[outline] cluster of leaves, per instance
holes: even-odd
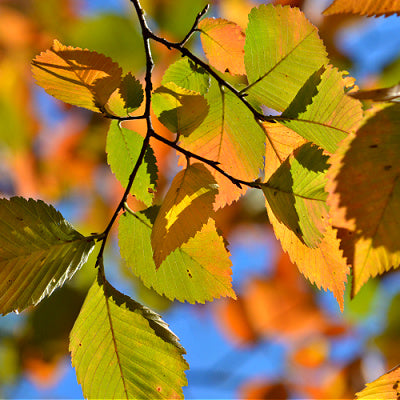
[[[354,81],[331,65],[317,30],[297,8],[262,5],[250,11],[246,32],[235,23],[222,19],[202,18],[206,9],[198,15],[192,28],[182,42],[171,42],[157,36],[149,29],[139,2],[132,1],[140,22],[146,57],[145,85],[107,56],[94,51],[64,45],[55,40],[51,48],[33,59],[32,68],[37,84],[59,100],[94,111],[111,120],[106,145],[108,165],[125,190],[103,233],[85,236],[76,231],[53,207],[42,202],[16,197],[1,200],[1,284],[0,313],[19,311],[38,303],[75,274],[86,261],[96,242],[102,242],[96,261],[98,273],[71,332],[69,349],[85,398],[182,397],[182,386],[186,385],[184,350],[175,336],[157,314],[116,290],[107,280],[103,260],[103,253],[109,233],[118,218],[120,252],[130,269],[148,287],[172,300],[203,303],[221,297],[236,297],[231,284],[231,264],[226,242],[217,229],[215,218],[216,211],[233,203],[251,187],[262,190],[269,219],[282,247],[304,276],[321,288],[332,291],[342,310],[348,273],[352,272],[352,294],[356,294],[368,279],[399,265],[400,250],[397,243],[399,209],[396,160],[400,149],[395,133],[399,111],[397,104],[374,107],[363,116],[359,92],[352,96]],[[183,169],[176,174],[160,205],[155,205],[158,170],[152,143],[161,142],[178,151]],[[149,45],[151,40],[180,52],[183,57],[168,67],[158,88],[152,88],[152,57]],[[359,398],[377,395],[376,387],[383,384],[397,390],[399,373],[395,370],[370,386]],[[195,32],[199,32],[208,64],[186,49],[185,44]],[[344,10],[337,0],[326,12],[350,11],[374,14],[395,12],[395,9]],[[176,136],[173,141],[154,131],[151,110],[162,124]],[[145,136],[127,128],[126,121],[146,121]],[[135,212],[128,203],[132,194],[142,207]]]

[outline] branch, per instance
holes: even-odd
[[[171,141],[158,134],[154,131],[151,136],[156,139],[173,148],[184,155],[189,158],[193,158],[202,162],[208,165],[230,180],[233,184],[242,189],[242,185],[256,188],[260,188],[259,182],[251,182],[238,179],[232,176],[219,167],[219,162],[207,159],[181,147],[175,141]]]

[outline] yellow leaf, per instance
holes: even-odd
[[[208,220],[213,211],[213,205],[215,197],[218,192],[216,182],[208,170],[203,164],[195,163],[178,173],[174,179],[166,195],[158,215],[154,223],[151,240],[156,268],[160,266],[162,262],[171,252],[180,247],[196,234]]]
[[[400,366],[398,365],[390,371],[380,377],[374,381],[366,384],[366,388],[360,392],[356,393],[356,399],[367,399],[374,400],[379,399],[396,400],[400,398]]]
[[[399,218],[400,210],[400,167],[398,162],[400,155],[400,141],[398,133],[398,128],[400,121],[400,105],[394,104],[383,108],[369,111],[364,124],[355,135],[350,136],[341,142],[338,150],[330,159],[331,166],[328,172],[328,203],[331,207],[331,215],[334,226],[349,230],[351,234],[343,242],[343,248],[346,256],[351,260],[353,267],[353,295],[355,295],[369,278],[398,267],[400,263],[400,247],[398,239],[400,232]]]
[[[44,88],[47,93],[58,99],[70,104],[89,109],[96,112],[103,112],[106,104],[112,93],[118,88],[121,78],[122,71],[118,64],[113,62],[110,58],[96,52],[62,45],[59,41],[54,40],[52,47],[39,55],[32,61],[32,71],[38,85]]]
[[[364,1],[356,0],[336,0],[323,12],[325,15],[329,15],[341,13],[348,13],[364,15],[371,16],[379,16],[384,15],[388,16],[396,13],[400,15],[400,0],[362,0]]]
[[[295,233],[288,228],[276,218],[268,203],[266,203],[269,219],[273,227],[276,237],[280,240],[283,250],[288,253],[292,262],[295,263],[302,274],[313,283],[326,290],[332,291],[342,311],[344,306],[344,295],[345,285],[349,268],[340,248],[339,249],[340,242],[337,237],[337,231],[330,226],[327,229],[321,242],[317,248],[309,248],[297,237]]]

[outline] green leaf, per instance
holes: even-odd
[[[199,231],[213,213],[213,205],[215,197],[218,192],[218,187],[213,177],[207,168],[202,163],[194,163],[178,173],[173,180],[161,206],[160,211],[154,223],[151,239],[155,263],[158,269],[162,262],[171,252],[185,243]]]
[[[169,82],[173,82],[178,86],[185,89],[196,92],[203,95],[207,93],[210,85],[210,77],[206,71],[202,67],[197,65],[192,61],[186,57],[184,57],[169,66],[163,77],[162,82],[164,86]]]
[[[108,283],[103,283],[99,277],[91,287],[70,335],[70,349],[72,357],[72,363],[76,370],[78,381],[82,386],[84,398],[123,399],[169,399],[183,398],[181,387],[187,384],[184,372],[189,367],[182,356],[185,352],[178,340],[159,315],[119,292]]]
[[[121,96],[125,103],[125,107],[129,113],[134,111],[140,106],[143,101],[144,97],[143,90],[141,83],[130,73],[129,73],[123,77],[120,85],[119,90]]]
[[[187,136],[192,132],[203,122],[207,115],[209,108],[207,102],[201,94],[178,87],[174,82],[170,82],[158,88],[153,94],[152,99],[152,106],[155,113],[160,121],[164,125],[172,132]]]
[[[346,95],[347,87],[349,80],[343,77],[343,72],[340,72],[335,68],[328,66],[313,74],[300,91],[292,102],[279,119],[279,122],[293,130],[306,139],[315,143],[332,154],[336,150],[339,142],[345,138],[348,134],[356,131],[360,124],[363,117],[361,103],[357,100]]]
[[[269,107],[282,112],[291,102],[300,89],[312,74],[328,62],[327,54],[324,46],[318,35],[317,28],[310,23],[299,9],[286,6],[263,5],[253,9],[249,15],[249,21],[246,33],[245,54],[245,63],[249,84],[248,92],[259,98],[262,103]]]
[[[118,121],[112,121],[110,127],[107,138],[106,148],[107,154],[107,161],[110,166],[112,171],[125,188],[128,183],[129,177],[133,169],[137,159],[140,153],[144,138],[137,133],[121,126]],[[157,179],[157,171],[156,160],[152,149],[149,147],[147,148],[143,162],[140,166],[130,193],[149,206],[152,202]]]
[[[326,203],[327,194],[324,189],[326,184],[326,172],[328,168],[327,162],[328,156],[322,155],[322,150],[308,143],[293,153],[278,169],[271,177],[267,183],[262,185],[262,189],[273,213],[280,222],[285,224],[291,230],[310,248],[315,248],[321,242],[324,232],[328,225],[328,207]]]
[[[14,311],[19,312],[29,306],[37,304],[45,297],[50,295],[57,288],[63,285],[66,280],[71,278],[74,274],[86,261],[95,244],[93,239],[85,237],[73,229],[71,225],[51,206],[41,201],[29,200],[19,197],[14,197],[9,200],[0,198],[0,312],[4,314]]]
[[[153,258],[153,252],[151,244],[151,231],[159,208],[153,207],[147,210],[133,214],[126,213],[119,219],[119,242],[121,254],[134,274],[140,277],[145,285],[153,289],[172,300],[186,301],[190,303],[210,301],[214,298],[225,296],[236,297],[231,285],[231,263],[229,259],[230,255],[225,246],[223,238],[216,231],[214,221],[210,219],[196,235],[185,244],[170,254],[157,270]]]

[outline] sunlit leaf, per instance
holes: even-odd
[[[356,394],[356,399],[362,400],[363,399],[367,399],[374,400],[378,399],[383,400],[385,399],[390,400],[396,400],[400,398],[400,366],[396,366],[392,370],[381,376],[372,382],[366,384],[366,388]]]
[[[93,283],[70,335],[70,349],[72,357],[72,363],[76,370],[78,381],[82,386],[84,398],[131,399],[145,398],[150,399],[174,399],[183,398],[181,387],[187,384],[184,372],[189,367],[182,356],[185,352],[178,340],[159,315],[119,292],[108,283],[103,283],[99,278]]]
[[[172,82],[181,88],[196,92],[203,95],[206,94],[210,85],[210,77],[205,70],[186,57],[183,58],[170,65],[164,75],[162,81],[162,83],[165,87],[167,83]]]
[[[137,133],[121,126],[118,121],[112,121],[110,127],[107,138],[106,148],[107,154],[107,159],[112,171],[120,182],[126,188],[131,173],[139,156],[143,143],[143,137]],[[156,185],[157,177],[157,171],[156,160],[151,147],[147,147],[143,162],[140,166],[131,189],[131,194],[135,195],[140,200],[144,202],[147,206],[151,205]]]
[[[232,22],[219,18],[205,18],[199,22],[198,28],[201,33],[200,37],[204,51],[211,65],[222,72],[228,72],[232,74],[246,74],[244,63],[244,52],[245,36],[240,26]]]
[[[309,144],[305,144],[282,164],[280,168],[274,173],[267,183],[262,185],[262,189],[271,209],[278,220],[283,223],[291,230],[309,247],[314,248],[319,244],[328,225],[328,207],[326,203],[327,194],[325,190],[326,180],[325,174],[328,168],[327,161],[328,157],[322,155],[322,150]]]
[[[303,243],[295,234],[276,218],[268,203],[266,203],[269,218],[274,230],[276,237],[280,240],[283,250],[288,253],[292,262],[296,264],[299,270],[310,282],[314,283],[320,288],[332,291],[342,311],[343,311],[345,285],[349,268],[340,248],[340,242],[337,237],[337,231],[329,226],[326,230],[323,239],[317,248],[310,248]]]
[[[94,240],[83,236],[72,228],[70,224],[51,206],[41,201],[29,200],[19,197],[14,197],[9,200],[0,198],[0,312],[4,314],[14,311],[20,311],[31,305],[36,305],[45,297],[50,295],[57,288],[63,285],[66,280],[71,278],[74,274],[86,261],[94,245]]]
[[[400,105],[395,104],[385,108],[369,117],[359,131],[342,142],[337,152],[330,160],[331,166],[328,175],[330,183],[327,187],[329,193],[328,202],[332,208],[331,212],[334,226],[348,229],[353,232],[349,251],[353,254],[353,294],[356,294],[363,284],[370,278],[389,270],[393,267],[397,268],[400,263],[400,247],[398,239],[400,235],[400,225],[397,217],[400,212],[400,186],[399,182],[400,170],[399,160],[400,154],[400,142],[398,132],[398,127],[400,123]]]
[[[296,95],[312,74],[328,62],[326,51],[315,27],[308,21],[300,10],[286,6],[263,5],[253,9],[249,15],[249,22],[246,32],[245,57],[245,64],[249,83],[249,87],[246,91],[257,97],[264,105],[282,112],[292,101]]]
[[[201,125],[187,137],[181,137],[181,145],[187,149],[208,159],[219,162],[222,169],[237,178],[248,181],[257,180],[264,165],[265,147],[265,133],[249,110],[236,96],[220,87],[214,80],[206,96],[209,107],[209,113]],[[217,174],[214,170],[213,174],[217,180]],[[221,206],[226,205],[219,201]]]
[[[213,211],[213,205],[218,189],[214,179],[208,170],[201,163],[195,163],[178,173],[175,177],[165,197],[154,224],[151,236],[151,244],[153,249],[155,265],[159,268],[163,260],[173,251],[185,243],[199,231],[207,222]]]
[[[362,119],[362,112],[361,103],[357,100],[350,97],[345,94],[347,87],[347,82],[343,77],[343,73],[341,73],[335,68],[328,66],[323,70],[317,71],[307,82],[299,92],[293,101],[281,116],[280,122],[306,139],[311,141],[317,144],[329,152],[333,153],[336,149],[339,142],[345,138],[350,132],[354,132],[358,127]]]
[[[153,289],[172,300],[187,301],[191,303],[209,301],[224,296],[236,297],[231,284],[231,266],[230,255],[225,246],[223,238],[216,231],[214,220],[210,219],[193,238],[171,253],[162,263],[160,268],[156,269],[151,244],[151,232],[157,213],[157,207],[133,214],[126,213],[119,219],[119,242],[121,254],[134,274],[140,277],[145,285]]]
[[[341,13],[348,13],[364,15],[371,16],[379,16],[384,15],[388,16],[396,13],[400,15],[400,0],[381,0],[377,1],[369,0],[365,1],[349,0],[336,0],[323,12],[325,15],[329,15]]]
[[[263,127],[266,133],[266,151],[265,162],[264,179],[266,182],[293,151],[298,148],[306,142],[306,139],[305,139],[294,131],[283,125],[277,122],[276,123],[264,122]]]
[[[102,112],[104,107],[113,91],[119,86],[122,71],[120,67],[109,58],[103,55],[92,51],[66,46],[55,40],[51,48],[37,56],[32,62],[32,70],[37,84],[45,89],[47,93],[67,103],[86,108],[96,112]]]
[[[362,90],[349,94],[354,98],[362,100],[371,100],[377,102],[400,102],[400,83],[391,87],[371,90]]]
[[[175,83],[170,82],[158,88],[153,94],[152,99],[152,107],[159,120],[172,132],[187,136],[197,128],[203,122],[207,115],[209,107],[204,97],[198,93],[178,87]]]

